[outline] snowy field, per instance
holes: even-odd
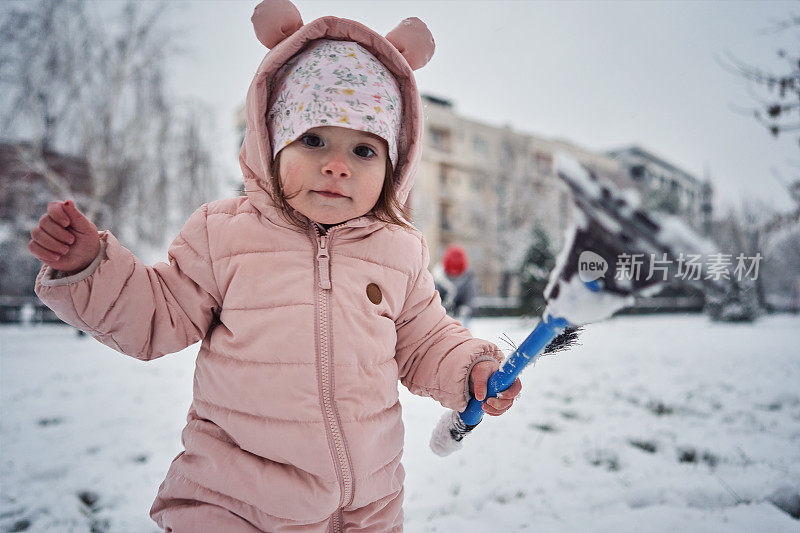
[[[429,399],[414,397],[401,387],[406,425],[406,532],[534,531],[539,532],[799,532],[800,503],[800,317],[769,316],[752,325],[711,324],[704,316],[621,317],[588,327],[575,350],[546,357],[523,374],[523,394],[503,417],[487,417],[459,452],[442,460],[427,449],[430,432],[444,409]],[[2,531],[73,532],[157,532],[147,513],[172,458],[181,450],[180,434],[191,397],[193,362],[197,347],[146,364],[116,353],[88,337],[78,338],[72,328],[52,325],[32,327],[0,327],[0,449],[2,485],[0,520]],[[521,343],[532,324],[518,319],[473,320],[473,333],[505,347],[501,335]]]

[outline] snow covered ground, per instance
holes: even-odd
[[[406,425],[406,528],[407,532],[501,531],[578,532],[661,531],[665,532],[800,531],[800,521],[789,514],[800,512],[800,317],[769,316],[752,325],[711,324],[704,316],[621,317],[588,327],[573,351],[548,356],[523,374],[523,394],[503,417],[487,417],[458,453],[443,459],[428,450],[429,433],[444,410],[429,399],[414,397],[401,387]],[[147,513],[171,460],[181,450],[180,435],[191,396],[194,348],[146,364],[116,353],[88,337],[78,338],[72,328],[52,325],[31,327],[0,327],[0,477],[0,527],[4,531],[89,532],[157,532]],[[502,335],[519,344],[533,325],[521,319],[474,319],[474,334],[505,346]]]

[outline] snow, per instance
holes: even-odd
[[[458,411],[449,410],[442,414],[431,435],[430,446],[432,452],[439,456],[444,457],[449,455],[462,448],[461,440],[457,440],[451,435],[454,430],[463,437],[467,427],[462,420]]]
[[[584,213],[580,210],[574,210],[572,220],[569,226],[565,229],[564,238],[564,244],[556,257],[554,266],[551,272],[546,286],[543,292],[546,300],[550,300],[551,292],[559,282],[561,274],[565,271],[572,249],[573,249],[578,229],[587,228],[588,221]]]
[[[510,411],[499,417],[488,417],[464,440],[462,449],[443,459],[429,451],[430,434],[444,410],[428,398],[415,397],[400,387],[406,425],[406,528],[407,532],[547,531],[570,532],[667,531],[718,532],[744,531],[797,532],[800,522],[773,504],[800,506],[800,316],[767,316],[752,324],[715,323],[700,315],[662,315],[639,317],[624,316],[587,326],[576,349],[544,357],[522,374],[523,392]],[[70,327],[51,325],[0,327],[0,436],[2,440],[0,530],[49,532],[156,532],[147,511],[172,459],[181,450],[180,435],[191,398],[193,362],[198,346],[146,363],[122,356],[88,337],[78,338]],[[501,335],[519,344],[534,326],[529,320],[506,318],[472,320],[473,333],[510,350]]]
[[[601,197],[601,186],[592,178],[584,167],[573,157],[565,151],[557,151],[554,156],[554,165],[557,175],[564,175],[572,182],[581,188],[586,195],[596,198]]]
[[[657,222],[660,227],[658,234],[658,241],[667,244],[674,254],[680,253],[710,255],[718,252],[718,247],[708,240],[700,237],[679,219],[673,216],[661,214],[648,214]]]
[[[625,216],[631,217],[634,210],[640,209],[641,205],[641,195],[635,188],[625,188],[620,193],[620,197],[625,201],[625,205],[619,209],[624,212]]]
[[[557,318],[566,318],[570,324],[576,326],[605,319],[621,309],[633,305],[634,299],[633,295],[622,296],[606,291],[591,291],[578,275],[573,275],[568,282],[561,280],[558,296],[549,300],[543,316]]]

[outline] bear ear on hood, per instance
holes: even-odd
[[[402,20],[393,30],[384,36],[405,58],[412,70],[417,70],[427,64],[433,55],[435,48],[435,43],[432,35],[425,23],[418,18],[412,17]]]
[[[271,49],[301,28],[303,23],[300,13],[294,4],[289,0],[264,0],[255,7],[251,20],[258,40],[268,48]],[[433,55],[435,48],[435,43],[432,35],[425,23],[418,18],[412,17],[402,20],[393,30],[384,36],[404,57],[412,70],[417,70],[427,64]]]
[[[255,7],[251,20],[258,40],[268,48],[271,49],[302,27],[303,23],[300,13],[290,0],[264,0]]]

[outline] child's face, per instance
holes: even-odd
[[[381,193],[386,170],[388,151],[385,141],[376,135],[343,127],[324,126],[309,129],[296,140],[281,150],[280,167],[281,184],[288,203],[311,220],[326,225],[337,224],[366,214],[374,207]]]

